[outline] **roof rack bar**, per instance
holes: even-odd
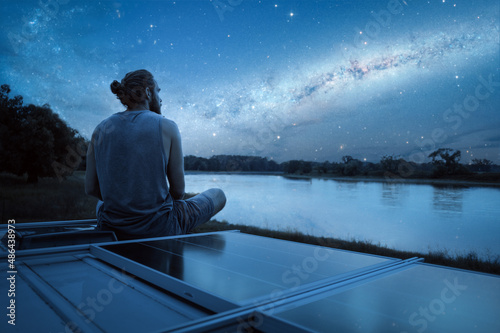
[[[39,222],[17,223],[15,224],[16,229],[22,229],[38,227],[61,226],[68,226],[82,224],[97,224],[97,220],[95,219],[84,219],[82,220],[69,220],[55,221]],[[5,229],[7,228],[7,224],[2,224],[4,225],[0,225],[0,229]]]
[[[63,297],[46,282],[42,280],[26,263],[21,265],[17,266],[18,272],[26,282],[51,308],[65,323],[67,331],[94,332],[103,332],[103,330],[91,321],[87,321],[71,303]]]

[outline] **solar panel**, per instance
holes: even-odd
[[[103,331],[198,332],[254,331],[273,332],[365,332],[427,332],[462,331],[499,332],[500,324],[497,318],[500,307],[500,276],[418,263],[418,258],[402,260],[333,249],[232,232],[213,233],[117,242],[90,246],[90,254],[79,248],[70,254],[61,249],[58,254],[49,249],[46,255],[31,255],[18,262],[20,283],[40,297],[33,302],[23,303],[19,313],[28,313],[41,304],[50,324],[43,327],[57,327],[69,323],[84,331]],[[30,323],[24,326],[29,330],[36,326]]]
[[[56,260],[32,260],[25,264],[30,268],[22,270],[23,274],[31,278],[38,277],[53,290],[64,299],[64,310],[80,320],[79,326],[82,331],[93,331],[97,328],[105,332],[153,332],[162,328],[191,321],[209,315],[208,311],[200,311],[188,306],[183,302],[167,296],[151,294],[141,288],[141,284],[133,283],[131,279],[117,270],[107,270],[101,271],[98,261],[90,257],[77,258],[73,256],[69,256]],[[129,284],[133,284],[135,288],[128,288]],[[48,298],[56,297],[49,293]]]
[[[500,277],[424,264],[414,264],[405,268],[396,270],[344,287],[329,290],[273,310],[273,316],[306,329],[321,332],[337,331],[342,332],[473,332],[500,332],[500,322],[498,318],[500,306]]]
[[[222,311],[266,300],[272,301],[284,295],[301,292],[318,285],[347,278],[399,262],[399,259],[388,258],[332,249],[233,232],[225,232],[177,238],[171,238],[96,246],[91,248],[92,254],[110,263],[120,267],[148,281],[215,311]]]

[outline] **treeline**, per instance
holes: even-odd
[[[469,178],[473,176],[477,179],[490,180],[496,181],[500,180],[500,166],[493,164],[490,160],[484,159],[473,159],[471,164],[460,164],[461,151],[448,148],[440,148],[428,155],[432,162],[425,163],[414,163],[394,155],[384,155],[378,163],[367,162],[356,159],[349,155],[343,156],[341,162],[315,162],[299,160],[288,161],[281,164],[284,173],[289,175],[342,176],[359,176],[393,178]]]
[[[184,157],[184,167],[186,171],[202,171],[225,172],[272,172],[283,171],[282,166],[274,161],[263,157],[253,156],[227,155],[216,155],[209,158],[205,158],[189,155]]]
[[[350,177],[354,176],[381,177],[388,179],[413,178],[458,178],[495,181],[500,180],[500,166],[494,164],[486,159],[474,159],[471,164],[460,164],[461,151],[448,148],[440,148],[428,155],[432,162],[424,163],[416,163],[407,161],[400,157],[393,155],[384,155],[378,163],[361,161],[348,155],[342,157],[341,162],[318,162],[299,160],[292,160],[280,163],[262,157],[233,155],[218,155],[207,158],[198,157],[191,155],[184,157],[186,171],[238,172],[282,172],[287,175],[314,176],[331,176],[335,177],[344,176]]]
[[[39,106],[31,104],[24,106],[22,96],[9,97],[11,90],[9,86],[5,84],[0,87],[0,172],[6,172],[21,176],[27,174],[27,183],[37,183],[40,177],[56,177],[61,180],[83,166],[87,147],[87,141],[74,129],[67,125],[65,121],[46,104]]]

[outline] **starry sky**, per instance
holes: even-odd
[[[191,0],[168,1],[85,1],[78,0],[2,1],[0,12],[0,84],[10,84],[12,95],[23,95],[25,103],[48,104],[70,125],[88,139],[100,120],[125,109],[108,89],[112,80],[121,80],[128,71],[145,68],[152,72],[161,88],[162,114],[178,123],[183,139],[184,154],[208,157],[218,154],[256,155],[271,158],[279,162],[294,159],[339,162],[344,155],[377,163],[383,155],[398,155],[413,162],[425,162],[428,154],[438,148],[447,147],[462,150],[462,163],[475,158],[486,158],[500,164],[500,7],[497,0],[473,1],[432,0],[320,1]]]

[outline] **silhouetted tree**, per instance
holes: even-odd
[[[312,166],[312,162],[308,161],[303,161],[302,166],[302,172],[308,174],[306,173],[311,173],[313,168]]]
[[[458,150],[456,151],[450,148],[441,148],[431,153],[428,157],[432,158],[432,161],[436,168],[434,174],[435,176],[450,175],[456,174],[459,168],[459,163],[461,156],[461,152]]]
[[[472,160],[472,169],[475,171],[482,172],[486,172],[490,171],[492,165],[492,161],[487,159],[479,159],[475,158],[473,159]]]
[[[362,164],[358,159],[353,159],[352,157],[349,159],[345,159],[349,161],[348,162],[344,162],[343,171],[342,169],[342,174],[346,176],[353,176],[359,174],[361,170]],[[351,157],[349,156],[344,156],[343,159],[344,161],[344,157]]]
[[[0,155],[1,161],[0,170],[20,175],[28,173],[28,183],[37,183],[39,177],[57,177],[62,178],[71,173],[79,167],[85,154],[85,140],[79,135],[77,131],[68,126],[58,115],[52,111],[49,105],[38,106],[32,105],[22,106],[22,96],[17,96],[12,99],[9,98],[10,89],[9,85],[2,85],[0,91]]]
[[[396,172],[398,168],[399,160],[393,155],[385,155],[381,158],[380,163],[382,168],[386,171],[392,172]]]
[[[191,155],[186,155],[188,156],[184,156],[184,166],[185,170],[197,171],[198,170],[199,162],[198,157]]]
[[[23,104],[23,100],[22,96],[16,96],[13,98],[9,98],[9,93],[12,91],[8,85],[5,84],[0,87],[0,171],[6,171],[15,170],[20,152],[15,148],[23,139],[21,136],[22,122],[20,116],[20,111]]]
[[[342,162],[345,164],[349,163],[352,159],[353,161],[353,157],[349,155],[346,155],[342,157]]]
[[[318,165],[317,170],[320,173],[322,173],[326,174],[332,171],[332,165],[327,161],[324,162]]]
[[[220,160],[219,160],[213,156],[208,160],[208,164],[207,166],[210,171],[217,171],[221,169],[221,164]]]
[[[280,164],[279,164],[273,160],[269,160],[267,166],[267,171],[280,171],[281,169],[281,168]]]
[[[284,172],[287,173],[293,174],[301,171],[301,161],[297,160],[291,160],[285,163],[284,164]]]

